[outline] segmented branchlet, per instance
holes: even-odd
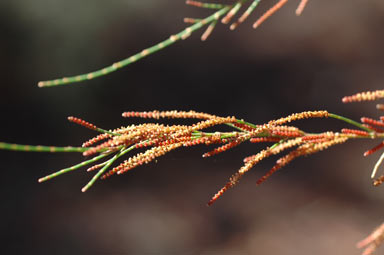
[[[180,32],[173,35],[157,44],[116,63],[96,71],[69,77],[58,79],[43,81],[38,82],[38,87],[48,87],[62,85],[90,80],[98,77],[103,76],[122,68],[163,49],[177,42],[178,41],[187,39],[192,33],[206,26],[208,27],[201,37],[201,40],[204,41],[209,37],[219,20],[224,24],[230,23],[233,18],[240,10],[244,6],[248,3],[251,3],[239,19],[230,25],[230,29],[233,30],[240,24],[244,22],[257,7],[260,0],[239,0],[230,5],[222,4],[206,3],[195,1],[187,0],[186,4],[197,7],[202,8],[215,10],[215,12],[209,16],[203,19],[185,18],[184,22],[193,24]],[[255,29],[285,4],[289,0],[281,0],[268,10],[252,25]],[[301,0],[296,12],[297,16],[301,14],[308,0]]]

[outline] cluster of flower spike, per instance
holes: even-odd
[[[194,119],[196,123],[189,125],[168,125],[148,122],[143,124],[132,125],[111,130],[105,130],[93,124],[76,117],[68,117],[68,120],[92,130],[101,133],[84,142],[82,147],[68,147],[36,146],[0,143],[0,149],[25,151],[66,152],[80,152],[91,158],[74,166],[66,168],[39,179],[39,182],[43,182],[68,172],[87,166],[87,172],[93,171],[97,172],[90,181],[82,188],[83,193],[87,190],[99,179],[105,179],[115,174],[122,174],[142,165],[147,164],[164,155],[178,148],[201,145],[214,146],[211,150],[203,154],[203,157],[210,157],[228,150],[246,142],[267,144],[263,150],[244,158],[244,163],[222,188],[212,197],[208,204],[212,204],[228,190],[236,185],[244,175],[257,164],[266,158],[279,155],[276,163],[260,178],[256,182],[257,186],[261,184],[277,171],[299,157],[316,153],[338,144],[344,143],[351,139],[384,139],[384,115],[377,119],[362,117],[359,122],[325,111],[310,111],[297,113],[261,124],[257,125],[245,121],[232,116],[222,117],[211,114],[192,111],[150,111],[148,112],[126,112],[121,115],[126,118],[139,118],[159,120],[161,118],[184,119]],[[344,128],[339,132],[328,131],[320,133],[312,133],[306,132],[290,124],[295,121],[310,118],[331,118],[340,120],[356,128]],[[384,239],[384,228],[381,226],[366,239],[359,243],[358,247],[365,247],[363,254],[367,255],[372,254]],[[384,97],[384,90],[360,93],[342,99],[346,103],[353,102],[368,101]],[[372,172],[373,186],[380,186],[384,181],[384,174],[377,178],[376,174],[384,159],[384,152],[377,162]],[[384,142],[382,141],[377,145],[366,151],[363,156],[371,155],[384,148]],[[128,153],[131,153],[123,163],[114,165],[115,162]],[[220,131],[218,127],[224,125],[231,127],[232,131]],[[217,128],[217,132],[207,132],[206,128]],[[378,105],[376,109],[383,110],[383,105]]]
[[[127,126],[112,130],[105,130],[81,119],[69,116],[70,121],[101,133],[83,143],[82,154],[93,158],[70,168],[66,168],[42,178],[38,181],[45,181],[62,174],[90,164],[95,164],[86,171],[98,171],[91,180],[81,191],[85,191],[92,186],[97,179],[105,179],[115,174],[122,174],[137,167],[151,162],[167,153],[178,148],[200,145],[210,145],[216,147],[202,155],[204,157],[210,157],[224,152],[245,142],[273,144],[255,154],[244,158],[244,165],[231,177],[226,185],[216,193],[208,203],[210,205],[216,201],[224,192],[236,185],[244,174],[265,158],[286,152],[267,173],[258,180],[256,184],[261,184],[274,173],[298,157],[315,153],[344,142],[351,138],[371,137],[373,130],[363,126],[363,123],[357,125],[365,130],[344,129],[340,132],[327,132],[315,134],[305,132],[294,126],[287,125],[294,121],[311,118],[344,118],[334,114],[330,114],[326,111],[310,111],[292,114],[288,116],[257,125],[244,121],[232,116],[222,117],[211,114],[192,111],[151,111],[147,112],[125,112],[121,115],[126,118],[141,118],[157,120],[161,118],[186,119],[196,119],[196,123],[189,125],[168,125],[156,123],[147,123]],[[234,131],[226,132],[219,131],[213,132],[204,132],[208,128],[219,126],[224,125],[231,127]],[[131,155],[121,163],[113,166],[115,161],[133,150],[137,150],[136,154]],[[102,163],[98,162],[106,157],[110,157]]]
[[[203,19],[185,18],[184,22],[192,24],[180,32],[172,35],[168,38],[153,46],[145,49],[125,59],[96,71],[69,77],[45,81],[40,81],[38,84],[39,87],[45,87],[61,85],[89,80],[108,74],[133,63],[139,60],[165,48],[181,40],[185,40],[194,32],[206,26],[207,26],[206,31],[201,35],[201,40],[205,41],[212,32],[220,19],[223,24],[228,24],[240,10],[244,6],[248,3],[251,3],[244,12],[236,21],[231,24],[230,29],[233,30],[239,25],[245,21],[256,8],[261,0],[239,0],[235,1],[231,4],[218,4],[187,0],[186,4],[197,7],[215,10],[213,14]],[[276,4],[266,11],[253,25],[254,29],[258,27],[266,20],[288,2],[288,0],[279,0]],[[308,1],[309,0],[301,0],[296,11],[297,16],[301,14]]]

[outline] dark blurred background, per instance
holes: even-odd
[[[0,4],[1,141],[14,143],[77,146],[95,134],[67,122],[66,117],[71,115],[83,118],[107,129],[131,124],[136,120],[122,119],[121,112],[131,110],[197,110],[225,116],[232,115],[260,124],[294,112],[324,109],[356,119],[362,116],[379,117],[374,103],[342,105],[341,98],[361,91],[383,89],[384,2],[380,0],[310,1],[302,17],[296,17],[294,11],[299,1],[291,1],[256,31],[250,26],[274,1],[263,1],[257,11],[235,31],[230,31],[227,26],[219,25],[208,40],[202,44],[198,31],[188,39],[112,74],[95,80],[54,88],[37,88],[37,81],[79,74],[98,69],[136,53],[167,38],[185,27],[183,17],[205,17],[212,12],[184,5],[184,0],[103,1],[47,0],[2,0]],[[1,239],[3,254],[187,254],[361,254],[354,245],[384,220],[384,189],[371,186],[370,172],[380,154],[364,158],[362,153],[379,142],[375,141],[352,141],[321,153],[295,161],[258,188],[255,181],[272,166],[276,158],[265,161],[246,175],[238,186],[228,192],[212,207],[206,207],[206,202],[242,164],[244,157],[255,153],[263,147],[247,144],[213,158],[202,159],[200,154],[212,148],[186,148],[175,151],[147,166],[138,168],[124,175],[99,182],[84,195],[79,189],[93,176],[83,171],[77,171],[39,185],[37,178],[81,161],[83,156],[76,154],[29,153],[1,151]],[[298,126],[309,131],[339,130],[346,125],[332,119],[297,122]]]

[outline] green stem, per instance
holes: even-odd
[[[97,174],[95,174],[93,178],[82,188],[82,192],[84,192],[88,190],[99,178],[117,159],[125,154],[130,151],[136,148],[136,145],[134,145],[127,148],[122,148],[120,152],[118,153],[113,157],[107,161],[103,168],[99,170]]]
[[[38,84],[39,87],[47,87],[61,85],[89,80],[101,76],[108,74],[126,66],[135,62],[143,58],[167,47],[182,39],[185,39],[195,31],[206,25],[211,23],[213,21],[218,19],[229,11],[233,7],[232,6],[226,6],[221,9],[210,16],[188,27],[182,31],[174,35],[170,36],[170,38],[161,42],[138,53],[132,56],[121,61],[115,63],[110,66],[104,68],[93,72],[70,77],[66,77],[59,79],[44,81],[40,81]]]
[[[84,152],[90,149],[91,148],[75,147],[68,146],[66,147],[47,146],[37,145],[38,146],[28,145],[12,144],[8,143],[0,142],[0,149],[5,150],[19,151],[32,152],[53,152],[51,153],[60,152]]]
[[[209,9],[221,9],[227,6],[227,5],[220,4],[210,3],[201,3],[201,5],[199,6],[195,6],[198,7]]]
[[[373,132],[374,131],[357,122],[353,120],[346,117],[331,113],[329,113],[329,117],[340,120],[355,126],[361,129],[370,133],[371,133]]]
[[[66,173],[77,169],[87,165],[95,162],[102,158],[103,158],[111,154],[113,152],[109,152],[111,153],[101,154],[89,160],[85,161],[82,162],[74,166],[60,170],[54,173],[41,178],[37,181],[42,182],[49,180],[58,176]]]

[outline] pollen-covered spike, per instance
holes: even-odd
[[[255,29],[259,26],[267,19],[283,6],[288,0],[281,0],[277,3],[267,11],[253,24],[253,28]]]
[[[129,118],[129,117],[150,118],[158,119],[161,118],[182,118],[186,119],[190,118],[195,119],[207,119],[216,118],[217,116],[211,114],[199,112],[192,111],[175,111],[177,110],[169,111],[158,111],[154,110],[156,111],[142,112],[134,112],[136,111],[126,112],[122,113],[122,116],[125,117]]]
[[[261,0],[254,0],[247,10],[245,11],[239,19],[230,26],[230,29],[233,30],[237,28],[237,26],[244,22],[254,10],[257,6],[260,1]]]
[[[370,91],[354,94],[356,95],[348,96],[344,97],[342,100],[343,103],[359,102],[364,101],[372,101],[377,99],[384,98],[384,90],[378,90],[374,91]]]
[[[242,2],[237,2],[239,3],[236,3],[232,9],[227,13],[227,15],[222,18],[221,22],[224,24],[228,24],[233,17],[238,12],[242,5]]]
[[[301,0],[301,3],[300,1],[299,5],[296,10],[296,15],[299,16],[301,15],[308,1],[309,0]]]
[[[217,20],[214,21],[210,24],[202,35],[201,37],[201,41],[206,41],[207,39],[211,34],[215,27],[217,23]]]
[[[344,134],[351,134],[359,136],[365,136],[367,137],[371,135],[368,132],[360,130],[352,129],[345,129],[345,128],[340,131]]]
[[[295,113],[290,115],[286,117],[275,120],[270,121],[268,124],[271,125],[280,125],[294,121],[302,119],[315,118],[326,118],[330,116],[330,114],[326,111],[305,111],[307,112]]]
[[[82,126],[92,130],[96,130],[98,128],[95,125],[81,119],[76,117],[70,116],[68,118],[69,121]]]
[[[382,142],[376,146],[369,150],[364,153],[364,156],[367,156],[372,154],[384,147],[384,141]]]

